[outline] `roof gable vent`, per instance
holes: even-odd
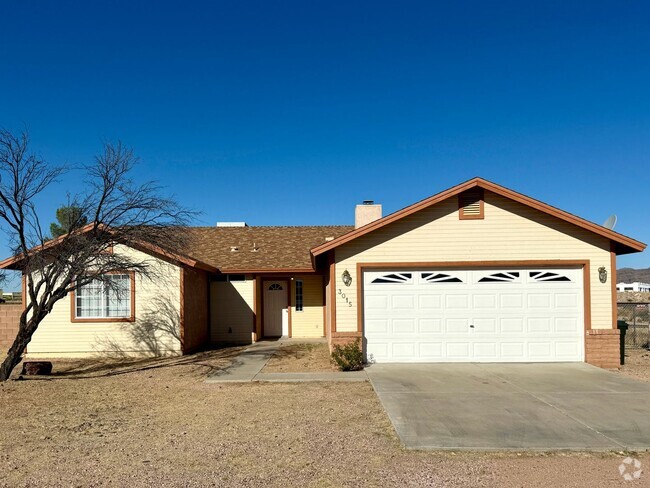
[[[458,196],[459,219],[463,220],[480,219],[484,219],[484,196],[482,188],[474,188],[461,193]]]

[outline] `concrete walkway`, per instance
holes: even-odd
[[[205,380],[209,383],[240,382],[250,382],[263,368],[280,346],[280,341],[262,341],[254,344],[247,348],[227,367],[218,371]]]
[[[227,367],[208,377],[204,382],[209,383],[238,383],[261,382],[358,382],[369,381],[365,371],[349,372],[325,372],[303,373],[260,373],[273,355],[280,347],[290,341],[279,341],[262,341],[254,344],[247,348]]]
[[[581,363],[516,364],[376,364],[367,368],[367,374],[399,436],[407,448],[434,449],[506,450],[510,449],[555,450],[650,450],[650,384]]]

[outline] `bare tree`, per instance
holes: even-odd
[[[113,246],[121,244],[138,249],[155,249],[172,257],[185,246],[185,232],[179,232],[179,227],[185,226],[194,214],[178,205],[174,199],[161,196],[163,190],[154,182],[136,183],[131,178],[132,169],[138,161],[132,150],[121,144],[105,144],[102,153],[96,157],[94,163],[84,167],[85,179],[82,192],[68,198],[67,206],[80,209],[73,214],[85,217],[70,219],[68,233],[50,240],[41,226],[36,206],[37,197],[69,170],[51,164],[29,152],[29,137],[25,131],[17,134],[0,128],[0,225],[7,233],[14,255],[11,266],[23,272],[25,308],[20,318],[18,334],[0,368],[0,381],[5,381],[20,361],[25,349],[39,325],[52,310],[55,304],[76,287],[98,280],[105,280],[106,286],[111,286],[112,281],[106,277],[109,273],[133,271],[150,278],[158,271],[152,260],[143,259],[132,253],[112,253]]]

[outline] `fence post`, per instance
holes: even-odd
[[[634,334],[633,343],[635,347],[637,347],[637,343],[636,339],[637,339],[636,319],[636,306],[632,306],[633,316],[633,326]]]
[[[617,320],[617,327],[620,331],[620,364],[623,365],[625,364],[625,341],[628,325],[625,321],[621,320]]]

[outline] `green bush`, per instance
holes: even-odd
[[[331,354],[332,361],[336,364],[339,370],[344,371],[355,371],[363,369],[364,364],[361,343],[358,338],[355,342],[351,342],[342,346],[338,345],[334,345],[333,351]]]

